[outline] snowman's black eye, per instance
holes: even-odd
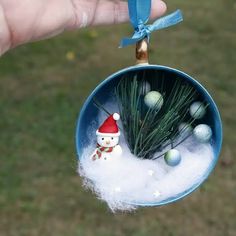
[[[110,138],[113,140],[113,137]]]
[[[104,138],[101,139],[104,140]]]

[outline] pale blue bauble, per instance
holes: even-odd
[[[144,100],[145,104],[150,108],[155,108],[156,110],[160,110],[162,106],[164,101],[162,95],[157,91],[151,91],[149,92],[145,95]]]
[[[165,159],[166,164],[173,167],[173,166],[177,166],[181,161],[181,155],[179,151],[175,149],[170,149],[170,150],[166,152],[164,156],[164,161]]]
[[[202,143],[210,142],[208,141],[211,139],[212,135],[212,130],[208,125],[204,124],[199,124],[201,125],[198,125],[194,128],[193,132],[194,136],[197,140],[198,141]]]
[[[139,90],[141,95],[144,95],[151,91],[151,87],[150,83],[146,81],[142,81],[140,85]]]
[[[206,109],[203,103],[198,101],[193,103],[192,103],[190,107],[190,114],[193,118],[198,119],[204,118],[203,117],[206,113]]]

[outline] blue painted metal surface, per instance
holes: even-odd
[[[141,206],[157,206],[166,204],[174,202],[181,199],[189,194],[198,188],[208,177],[213,170],[217,162],[220,152],[222,144],[222,124],[219,112],[215,103],[210,95],[204,87],[198,82],[190,76],[183,72],[169,67],[158,65],[148,65],[143,65],[133,66],[122,70],[110,76],[106,79],[100,84],[96,87],[87,99],[84,104],[78,118],[76,132],[76,147],[78,158],[82,156],[83,151],[92,140],[95,142],[96,136],[92,137],[89,135],[88,130],[89,126],[94,122],[93,117],[97,116],[99,111],[94,105],[92,99],[96,96],[97,99],[102,103],[107,101],[109,97],[114,96],[111,92],[117,84],[122,76],[122,75],[133,71],[146,70],[162,71],[170,73],[191,83],[199,92],[203,97],[209,104],[210,115],[209,113],[207,122],[212,129],[213,133],[212,140],[212,144],[214,151],[214,158],[211,164],[205,174],[198,183],[192,186],[192,187],[181,193],[172,197],[162,201],[149,203],[141,202],[130,202],[130,204]]]

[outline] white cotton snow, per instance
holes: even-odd
[[[208,171],[210,165],[214,158],[213,149],[210,144],[197,143],[193,137],[190,137],[175,149],[180,151],[182,159],[179,165],[171,167],[166,164],[162,156],[156,160],[145,160],[135,157],[128,148],[123,135],[121,135],[119,143],[123,150],[122,157],[115,156],[106,161],[100,160],[92,161],[91,156],[95,149],[94,142],[89,145],[84,151],[81,157],[78,170],[84,181],[85,186],[95,192],[98,197],[106,202],[112,211],[122,210],[123,211],[129,211],[135,209],[139,205],[152,204],[156,204],[185,192],[193,186],[199,184]],[[103,114],[99,114],[99,122],[102,123],[107,116]],[[90,135],[96,135],[96,128],[91,125]]]

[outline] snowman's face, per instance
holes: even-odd
[[[116,146],[119,142],[119,136],[115,137],[106,136],[102,136],[98,135],[97,138],[97,142],[100,146],[107,147],[112,147]]]

